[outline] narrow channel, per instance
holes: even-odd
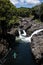
[[[24,43],[21,42],[18,44],[17,45],[14,49],[13,47],[13,52],[10,56],[10,58],[6,64],[3,64],[6,65],[8,64],[9,65],[37,65],[35,61],[33,60],[32,53],[30,46],[30,43],[26,43],[22,42]],[[14,59],[14,53],[16,53],[16,57]]]

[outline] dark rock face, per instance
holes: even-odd
[[[8,47],[7,49],[8,44],[5,39],[3,42],[3,38],[0,42],[0,59],[4,57],[2,56],[6,56],[5,55],[8,51]]]

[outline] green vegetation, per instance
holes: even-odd
[[[16,12],[16,7],[11,4],[9,0],[0,0],[0,23],[2,31],[3,34],[7,32],[7,24],[8,24],[11,19],[12,21],[12,19]]]
[[[34,15],[34,18],[39,19],[43,22],[43,3],[41,4],[36,6],[32,8],[32,15]]]
[[[11,24],[15,24],[14,23],[19,21],[19,17],[27,17],[34,16],[34,19],[38,19],[37,18],[41,20],[42,22],[43,20],[43,3],[40,5],[36,6],[32,8],[28,8],[20,7],[22,8],[17,8],[8,0],[0,0],[0,29],[4,35],[7,31],[7,29]],[[41,9],[40,10],[40,8],[41,8]]]
[[[22,8],[18,8],[17,11],[17,15],[23,17],[29,17],[31,14],[31,9],[30,8],[26,8],[20,7]]]

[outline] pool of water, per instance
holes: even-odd
[[[30,45],[29,43],[20,43],[14,48],[13,49],[13,50],[8,60],[8,63],[7,61],[5,65],[9,64],[10,65],[37,65],[35,61],[33,59],[31,50]]]

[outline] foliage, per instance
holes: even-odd
[[[7,31],[7,24],[8,24],[11,19],[12,21],[12,17],[17,14],[15,14],[16,12],[16,7],[11,4],[9,0],[0,0],[0,23],[2,31],[2,33],[6,33],[4,32]]]
[[[43,20],[43,2],[40,7],[41,7],[40,15],[41,19],[42,22]]]
[[[30,9],[29,8],[25,8],[21,7],[22,8],[18,8],[17,11],[18,16],[25,17],[29,17],[31,13],[30,14]]]
[[[13,24],[14,24],[14,23],[19,21],[19,18],[16,16],[12,16],[12,20],[11,18],[8,24],[8,25]]]
[[[42,22],[43,20],[43,3],[41,3],[41,4],[36,6],[32,8],[32,14],[33,14],[35,18],[39,18]]]

